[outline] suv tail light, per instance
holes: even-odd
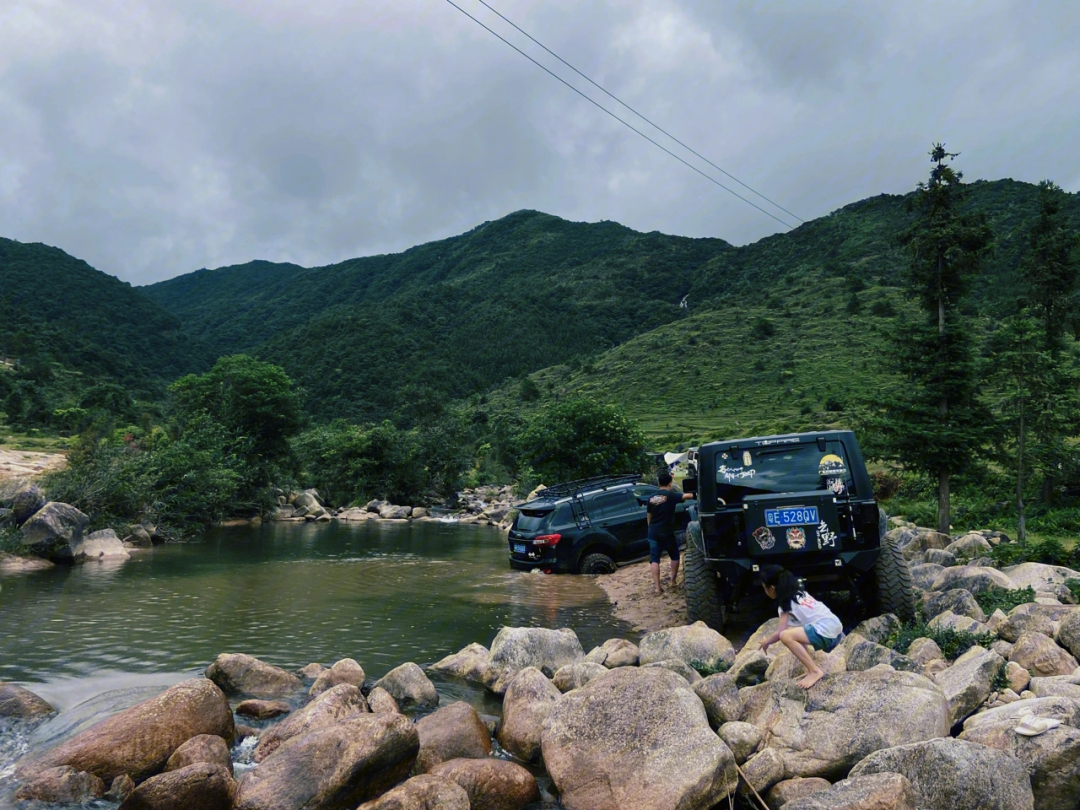
[[[561,539],[561,534],[553,534],[541,535],[534,538],[533,543],[536,545],[556,545]]]

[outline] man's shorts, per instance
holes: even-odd
[[[650,563],[659,563],[661,560],[661,553],[666,551],[672,561],[678,561],[680,557],[677,540],[674,535],[664,538],[657,538],[649,537],[650,558]]]
[[[805,625],[804,630],[808,640],[813,649],[828,652],[832,651],[840,642],[844,637],[843,631],[836,638],[830,638],[820,635],[813,625]]]

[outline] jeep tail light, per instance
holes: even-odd
[[[532,542],[536,545],[556,545],[561,539],[561,534],[555,533],[557,534],[550,534],[537,536]]]

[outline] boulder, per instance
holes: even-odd
[[[201,734],[217,735],[231,742],[234,736],[234,720],[227,698],[210,680],[195,678],[180,683],[160,694],[106,719],[21,766],[17,774],[20,779],[33,772],[64,765],[90,773],[107,782],[122,774],[127,774],[137,781],[160,771],[174,751],[191,738]]]
[[[977,594],[987,591],[1001,591],[1015,589],[1015,585],[1009,577],[998,569],[982,566],[956,566],[949,568],[943,569],[937,578],[932,584],[930,590],[941,591],[958,588],[966,590],[973,594]]]
[[[24,719],[52,714],[55,710],[49,703],[32,692],[22,687],[12,683],[0,683],[0,717],[11,717]]]
[[[788,803],[830,788],[831,784],[826,780],[818,777],[802,778],[797,778],[783,780],[772,787],[764,797],[769,810],[779,810]]]
[[[933,639],[927,638],[916,638],[910,645],[908,651],[907,656],[922,666],[924,666],[934,660],[943,660],[944,656],[939,646]]]
[[[232,801],[237,789],[230,770],[218,764],[201,762],[151,777],[136,787],[121,803],[119,810],[232,810]]]
[[[936,674],[933,679],[944,692],[949,704],[950,725],[955,725],[977,709],[990,695],[994,679],[1005,664],[1004,658],[993,652],[976,645],[956,659],[952,666]]]
[[[807,672],[801,662],[783,645],[778,643],[775,647],[778,651],[772,659],[764,677],[767,681],[778,680],[793,680],[801,677]],[[811,655],[813,659],[823,670],[827,674],[835,674],[846,670],[846,655],[845,648],[841,646],[829,653],[818,650],[813,651]],[[864,641],[860,643],[871,643]]]
[[[574,631],[567,628],[559,629],[502,627],[496,636],[491,646],[489,671],[487,684],[495,694],[502,694],[516,674],[526,667],[534,666],[550,678],[561,667],[584,660],[584,652]]]
[[[358,688],[350,684],[341,684],[330,689],[318,696],[302,708],[294,712],[260,736],[258,744],[253,754],[254,762],[260,762],[269,756],[279,747],[288,740],[334,724],[343,719],[369,711],[366,701]]]
[[[878,644],[883,644],[893,632],[900,628],[901,622],[895,614],[887,613],[864,620],[852,630],[849,636],[857,635]]]
[[[82,771],[78,771],[70,766],[63,765],[43,769],[32,775],[15,793],[14,798],[19,801],[36,801],[60,804],[81,804],[103,796],[105,792],[105,784],[98,776]]]
[[[737,682],[731,673],[718,673],[709,676],[694,684],[692,688],[703,704],[711,727],[717,729],[727,722],[740,720],[742,709]]]
[[[772,681],[742,690],[744,721],[753,723],[770,735],[769,746],[777,748],[784,756],[787,776],[838,778],[844,776],[850,767],[868,754],[879,749],[947,735],[950,727],[948,702],[940,687],[924,676],[881,666],[862,672],[849,672],[827,676],[808,692],[790,681]]]
[[[549,714],[541,737],[544,764],[560,792],[562,803],[571,810],[649,810],[665,808],[709,808],[734,791],[737,779],[732,753],[710,728],[703,705],[684,679],[664,668],[619,668],[562,697]]]
[[[235,796],[234,810],[352,810],[360,803],[377,797],[404,779],[412,768],[419,750],[419,734],[410,720],[401,714],[386,713],[377,715],[366,713],[351,716],[286,741],[244,777]],[[343,684],[333,689],[356,688]]]
[[[748,651],[744,650],[737,655],[734,663],[728,672],[740,687],[755,685],[764,680],[771,660],[758,649]]]
[[[521,765],[501,759],[488,758],[484,759],[457,759],[442,763],[433,769],[432,774],[449,779],[464,789],[469,798],[471,810],[518,810],[540,799],[539,787],[534,776]]]
[[[1018,694],[1028,688],[1031,680],[1030,673],[1024,668],[1015,662],[1008,660],[1005,670],[1005,676],[1008,682],[1010,688]]]
[[[1066,697],[1080,701],[1080,669],[1069,675],[1031,678],[1026,687],[1037,697],[1048,697],[1055,696]]]
[[[744,655],[755,650],[760,650],[762,641],[773,633],[778,629],[779,619],[777,615],[763,622],[746,641],[738,655]]]
[[[413,519],[419,519],[429,517],[429,511],[427,508],[419,506],[414,506],[411,510],[410,517]]]
[[[910,565],[909,568],[913,585],[923,591],[928,591],[932,589],[932,585],[946,568],[944,565],[929,562],[921,564]]]
[[[445,777],[428,774],[422,774],[411,778],[376,799],[361,805],[357,810],[470,810],[469,794],[455,782]]]
[[[1073,610],[1061,618],[1055,637],[1057,643],[1075,657],[1080,657],[1080,610]]]
[[[386,520],[401,520],[411,518],[411,507],[395,505],[387,503],[381,506],[378,511],[379,518]]]
[[[1024,700],[987,710],[971,716],[964,721],[962,735],[990,725],[997,725],[1012,731],[1026,715],[1033,714],[1040,717],[1056,719],[1069,726],[1080,727],[1080,703],[1066,697],[1049,697]]]
[[[945,551],[950,552],[959,559],[969,560],[991,554],[992,547],[988,540],[980,534],[972,532],[965,535],[947,545]]]
[[[903,775],[896,773],[874,773],[845,779],[827,788],[793,800],[783,806],[785,810],[917,810],[917,798],[912,783]]]
[[[374,686],[383,689],[391,695],[402,710],[418,709],[422,711],[434,708],[439,705],[439,696],[434,686],[418,665],[412,662],[408,662],[393,669],[376,682]]]
[[[312,662],[296,671],[297,676],[303,679],[314,681],[322,672],[326,671],[326,667],[320,663]]]
[[[34,554],[57,563],[72,563],[75,558],[75,550],[82,541],[84,531],[89,522],[89,517],[74,507],[60,502],[48,502],[22,524],[20,531],[22,545]]]
[[[45,495],[37,485],[29,482],[24,482],[11,494],[10,501],[12,521],[16,527],[20,526],[41,509],[46,503]]]
[[[1023,764],[1011,754],[964,740],[944,738],[887,748],[872,753],[857,764],[850,772],[851,777],[880,773],[897,773],[906,776],[914,789],[917,806],[926,810],[1033,810],[1033,796],[1027,770]]]
[[[626,639],[616,638],[605,641],[603,645],[592,650],[586,657],[586,661],[600,664],[609,669],[625,666],[637,666],[639,662],[639,647]]]
[[[243,694],[259,698],[281,698],[297,692],[303,685],[300,679],[293,674],[246,654],[232,654],[222,653],[205,670],[205,676],[218,685],[221,690],[227,694]]]
[[[17,574],[27,573],[54,568],[55,564],[47,560],[36,557],[22,556],[0,552],[0,573]]]
[[[1060,627],[1046,612],[1029,610],[1021,611],[1012,611],[996,628],[997,634],[1003,639],[1014,644],[1025,632],[1037,632],[1052,638]]]
[[[923,553],[923,562],[938,565],[942,567],[951,567],[957,565],[957,556],[951,551],[939,549],[930,549]]]
[[[203,764],[216,765],[225,769],[231,777],[233,770],[232,761],[228,744],[221,736],[203,734],[195,736],[180,745],[167,761],[164,768],[165,772],[179,770],[195,764]]]
[[[114,779],[105,794],[104,798],[110,801],[118,803],[123,802],[131,793],[135,788],[135,783],[128,775],[122,774]]]
[[[130,556],[125,546],[113,529],[108,528],[84,535],[82,539],[73,549],[73,559],[78,560],[91,560],[107,558],[126,558]]]
[[[1040,677],[1071,674],[1080,664],[1071,654],[1057,645],[1052,638],[1037,632],[1025,632],[1018,638],[1011,651],[1009,659],[1024,667],[1035,677]]]
[[[375,713],[396,712],[400,713],[400,708],[396,700],[385,690],[380,687],[375,687],[369,693],[367,697],[367,701],[371,711]]]
[[[484,684],[488,682],[490,651],[479,643],[472,643],[458,652],[444,658],[428,667],[431,671],[458,677],[471,682]]]
[[[764,737],[764,733],[759,727],[752,724],[739,721],[731,721],[720,726],[717,733],[719,737],[730,749],[737,763],[741,764],[756,753]]]
[[[458,701],[441,708],[417,721],[416,728],[419,735],[420,747],[416,763],[416,770],[421,773],[429,771],[439,763],[459,758],[481,758],[489,756],[492,750],[491,739],[486,726],[473,707],[464,702]]]
[[[321,508],[322,506],[317,490],[313,489],[308,489],[296,495],[291,504],[297,509],[308,509]]]
[[[656,661],[641,665],[642,668],[658,667],[667,669],[672,671],[684,678],[688,683],[692,685],[702,680],[702,676],[688,664],[682,660],[677,658],[672,658],[659,661]]]
[[[701,621],[690,625],[659,630],[648,634],[642,638],[639,647],[639,662],[642,666],[671,659],[679,659],[695,670],[702,670],[711,673],[727,669],[735,661],[735,651],[730,641]]]
[[[966,633],[979,634],[988,632],[985,625],[969,617],[957,615],[947,610],[933,617],[926,625],[932,629],[950,629]]]
[[[541,751],[541,736],[544,722],[554,707],[563,696],[554,683],[535,667],[526,667],[511,682],[504,695],[502,719],[498,732],[499,743],[513,755],[524,761],[534,761],[539,759]]]
[[[292,711],[292,706],[288,702],[279,700],[274,701],[259,699],[251,699],[240,702],[235,708],[235,713],[241,716],[248,717],[258,720],[267,720],[287,714]]]
[[[743,765],[740,783],[737,792],[745,801],[751,801],[755,791],[759,796],[765,793],[774,785],[784,778],[784,762],[782,756],[776,749],[766,748],[748,759]]]
[[[366,678],[364,670],[354,659],[346,658],[338,661],[328,669],[318,674],[308,693],[310,697],[316,696],[332,687],[342,683],[351,684],[358,687],[362,687]]]
[[[1052,586],[1063,585],[1067,580],[1080,577],[1080,572],[1063,566],[1056,566],[1033,562],[1025,562],[1020,564],[1004,568],[1003,571],[1014,584],[1015,588],[1031,587],[1035,592],[1047,590]]]
[[[946,611],[950,611],[954,614],[971,618],[978,622],[985,622],[987,616],[975,600],[971,592],[961,588],[953,588],[928,597],[923,606],[923,615],[928,618],[932,618]]]
[[[583,661],[560,668],[555,674],[552,680],[556,688],[561,692],[566,692],[584,685],[594,678],[602,676],[608,672],[608,668],[600,664]]]
[[[899,653],[885,646],[869,641],[856,642],[848,649],[846,659],[846,668],[850,671],[862,671],[870,669],[881,664],[886,664],[898,670],[914,672],[920,672],[922,668],[921,664],[908,656]]]

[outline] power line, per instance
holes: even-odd
[[[793,226],[738,193],[693,165],[652,138],[590,97],[526,53],[455,3],[454,0],[445,0],[452,6],[487,31],[599,109],[683,164],[703,177],[762,213],[773,219],[789,229]]]
[[[757,196],[802,223],[806,222],[800,217],[764,195],[714,163],[702,155],[606,89],[546,46],[501,13],[484,0],[477,0],[483,5],[523,35],[602,92],[695,156]]]

